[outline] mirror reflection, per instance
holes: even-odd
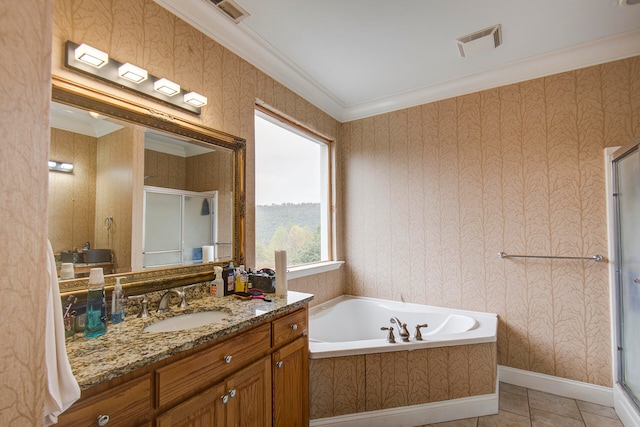
[[[84,277],[92,267],[103,267],[105,274],[114,273],[119,274],[138,270],[231,260],[233,256],[234,152],[229,149],[119,120],[92,112],[53,102],[51,108],[51,134],[49,188],[49,237],[59,265],[72,262],[75,277]]]

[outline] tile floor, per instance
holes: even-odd
[[[613,408],[559,396],[500,382],[499,413],[495,415],[471,418],[448,422],[432,424],[423,427],[623,427]]]

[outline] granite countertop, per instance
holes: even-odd
[[[220,338],[245,327],[262,322],[287,311],[300,307],[313,299],[312,294],[289,291],[287,297],[279,297],[272,294],[267,294],[273,301],[267,302],[260,299],[242,300],[230,296],[224,297],[206,296],[198,299],[188,300],[189,307],[185,308],[172,307],[169,313],[155,313],[155,306],[150,307],[151,317],[144,319],[131,316],[126,317],[124,322],[114,325],[109,322],[106,334],[98,338],[86,339],[81,332],[66,340],[66,348],[73,373],[81,389],[86,389],[200,345]],[[142,330],[147,326],[160,320],[182,314],[193,313],[208,310],[226,311],[230,315],[219,322],[195,328],[173,332],[152,333]]]

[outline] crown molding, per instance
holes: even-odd
[[[358,104],[347,105],[272,47],[266,43],[241,22],[236,24],[214,9],[208,0],[153,0],[158,4],[196,28],[217,42],[340,122],[346,122],[457,96],[608,62],[633,56],[640,55],[640,30],[631,31],[515,62],[478,73]]]
[[[396,110],[424,104],[444,99],[542,77],[635,56],[640,54],[640,30],[635,30],[572,47],[536,56],[478,73],[424,87],[361,104],[348,106],[341,115],[342,122],[346,122]]]
[[[209,0],[153,0],[158,4],[194,27],[249,63],[337,120],[340,121],[346,106],[322,86],[293,63],[266,43],[241,22],[236,24],[214,9],[214,6],[209,4]]]

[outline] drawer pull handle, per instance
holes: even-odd
[[[233,398],[236,396],[236,390],[234,389],[230,390],[229,391],[229,395],[232,399]]]
[[[278,361],[276,364],[276,365],[278,368],[282,368],[283,366],[283,361]]]
[[[230,355],[228,355],[224,357],[224,359],[225,363],[230,364],[232,360],[232,356]]]
[[[291,327],[292,331],[296,331],[298,329],[298,325],[296,324],[292,324]]]
[[[229,398],[229,396],[227,395],[223,395],[221,398],[222,403],[225,404],[228,402]]]
[[[102,427],[107,425],[108,424],[110,419],[109,415],[105,415],[107,414],[103,415],[99,415],[97,418],[97,422],[98,426]]]

